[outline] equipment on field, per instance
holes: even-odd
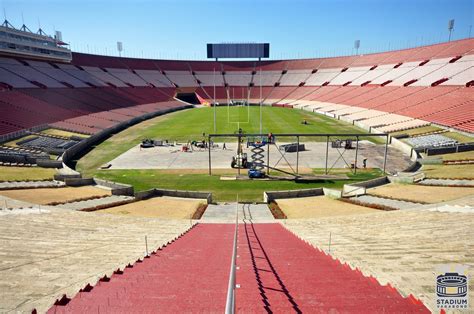
[[[353,149],[352,145],[353,141],[352,139],[347,139],[343,140],[337,139],[336,140],[331,142],[331,147],[334,148],[338,148]]]
[[[233,168],[237,168],[246,169],[248,166],[248,161],[247,154],[245,153],[241,153],[232,157],[231,167]]]
[[[143,140],[142,141],[142,142],[140,146],[142,148],[150,148],[155,146],[154,140],[150,139],[145,139]]]
[[[300,152],[305,150],[305,146],[304,144],[293,143],[289,144],[280,145],[279,148],[279,149],[285,152],[295,152],[299,151]]]
[[[263,178],[265,175],[264,169],[266,165],[264,163],[264,151],[263,147],[267,144],[267,139],[263,138],[248,138],[247,146],[252,147],[251,151],[252,153],[251,157],[252,159],[251,168],[249,171],[249,178]],[[268,137],[271,138],[271,136]]]

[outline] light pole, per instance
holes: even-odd
[[[260,129],[259,127],[260,132],[258,133],[262,134],[262,70],[260,67],[260,104],[259,108],[260,114]]]
[[[215,73],[215,69],[214,67],[213,74],[213,90],[214,96],[213,103],[214,111],[213,109],[214,121],[214,133],[216,133],[216,90]]]
[[[449,35],[448,42],[450,42],[452,33],[454,26],[454,19],[452,19],[448,21],[448,25]]]

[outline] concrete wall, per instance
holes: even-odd
[[[37,159],[36,162],[38,166],[38,167],[47,168],[54,168],[58,169],[63,167],[63,165],[62,161],[58,160],[42,159]]]
[[[208,204],[212,203],[212,193],[207,192],[187,191],[178,190],[156,189],[151,189],[149,190],[143,191],[135,193],[135,198],[139,200],[147,199],[153,197],[169,196],[172,197],[190,198],[197,199],[205,199]]]
[[[391,183],[408,184],[412,184],[420,181],[424,179],[425,178],[425,174],[421,172],[416,172],[418,173],[399,173],[398,176],[389,176],[388,178]]]
[[[274,191],[268,191],[264,192],[264,202],[268,203],[272,201],[277,199],[292,198],[306,197],[324,195],[323,189],[321,188],[315,188],[313,189],[304,189],[296,190]]]
[[[133,196],[134,194],[134,190],[133,186],[125,184],[113,182],[113,181],[102,180],[100,179],[95,178],[93,179],[95,183],[95,184],[111,188],[113,196],[114,195],[120,195]]]
[[[390,144],[395,148],[401,151],[409,156],[412,161],[416,161],[417,157],[417,154],[412,147],[405,143],[393,137],[390,137]]]
[[[357,186],[346,184],[343,187],[342,196],[345,197],[349,197],[361,195],[365,195],[366,193],[366,188],[362,186]]]
[[[342,197],[342,191],[333,189],[325,188],[323,188],[323,192],[325,196],[332,198],[337,199]]]
[[[64,178],[64,183],[65,181],[66,186],[77,187],[81,186],[94,185],[94,183],[95,183],[93,178]]]
[[[370,188],[386,184],[390,183],[391,182],[387,179],[389,178],[385,176],[385,177],[378,178],[360,182],[354,183],[350,185],[355,186],[367,188]]]

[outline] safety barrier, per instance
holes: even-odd
[[[237,242],[238,226],[238,212],[239,204],[237,200],[236,209],[236,214],[235,227],[233,243],[233,250],[230,269],[229,277],[229,281],[227,295],[225,311],[226,314],[233,314],[235,311],[235,292],[236,284],[235,286],[236,268]]]

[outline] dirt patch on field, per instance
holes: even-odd
[[[411,185],[388,184],[386,185],[367,190],[368,194],[395,199],[400,199],[409,201],[431,203],[437,203],[456,199],[471,195],[474,195],[474,188],[466,187],[447,187],[433,186]]]
[[[82,187],[73,187],[51,188],[25,189],[17,190],[8,190],[0,191],[0,195],[30,203],[45,205],[52,203],[61,203],[70,202],[79,199],[98,197],[111,195],[111,191],[91,186],[84,186]]]
[[[205,200],[186,199],[166,197],[157,197],[149,199],[119,206],[113,207],[107,209],[96,211],[98,213],[103,213],[143,217],[152,217],[174,219],[189,219],[193,216],[200,205],[206,202]]]
[[[316,218],[336,216],[362,214],[380,212],[379,210],[342,202],[325,196],[314,196],[316,197],[311,197],[287,199],[282,199],[278,200],[278,205],[286,215],[288,219],[307,218]]]

